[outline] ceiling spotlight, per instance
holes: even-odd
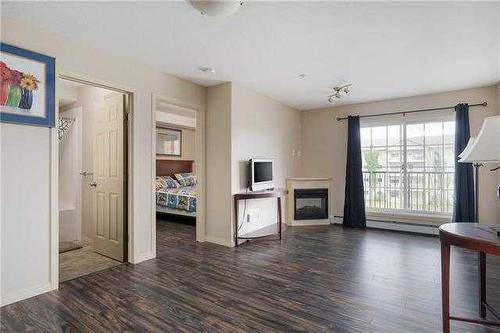
[[[300,79],[301,78],[302,79],[306,77],[306,76],[307,75],[302,73],[298,75]]]
[[[225,17],[233,14],[239,10],[243,6],[243,1],[229,0],[221,1],[223,0],[188,0],[192,7],[193,7],[204,16],[219,17]]]
[[[347,86],[343,89],[344,93],[348,94],[349,92],[349,87]]]
[[[211,74],[215,74],[216,72],[214,68],[208,67],[199,67],[198,70],[203,72]]]

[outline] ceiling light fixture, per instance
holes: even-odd
[[[203,72],[211,74],[215,74],[216,72],[214,68],[208,67],[199,67],[198,70]]]
[[[329,104],[330,103],[332,103],[337,99],[339,99],[345,96],[350,93],[350,86],[351,88],[352,84],[345,84],[347,85],[338,86],[334,87],[332,92],[327,95]]]
[[[298,77],[302,79],[306,77],[306,74],[302,73],[297,76],[300,76]]]
[[[209,0],[211,1],[203,0],[188,0],[191,6],[193,7],[204,16],[219,17],[225,17],[233,14],[239,10],[243,6],[243,1],[229,0],[222,1],[220,0]]]

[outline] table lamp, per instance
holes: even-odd
[[[483,164],[500,163],[500,116],[494,116],[485,118],[478,136],[470,138],[466,147],[458,156],[460,163],[473,163],[475,174],[475,191],[474,189],[475,211],[474,215],[476,223],[478,221],[479,183],[479,167],[483,166]],[[497,188],[497,194],[500,198],[500,185]],[[500,167],[496,167],[490,171],[494,171],[500,169]],[[498,230],[496,235],[500,236],[500,230]]]

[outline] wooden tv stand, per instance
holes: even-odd
[[[239,240],[263,239],[272,236],[278,235],[280,241],[282,238],[282,230],[281,197],[287,194],[286,190],[279,189],[275,189],[271,191],[259,191],[239,193],[233,195],[234,201],[234,221],[235,227],[234,238],[235,246],[238,247],[239,245]],[[274,198],[275,196],[277,199],[277,233],[256,232],[252,232],[244,235],[238,235],[238,219],[239,211],[238,207],[239,201],[244,200],[258,199],[267,198]]]

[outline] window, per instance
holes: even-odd
[[[411,121],[403,120],[398,123],[383,126],[377,125],[362,124],[361,133],[361,142],[363,166],[363,176],[365,196],[365,205],[368,211],[417,213],[447,215],[452,214],[454,187],[454,138],[455,124],[453,120],[443,118],[439,120],[433,119],[426,121]]]

